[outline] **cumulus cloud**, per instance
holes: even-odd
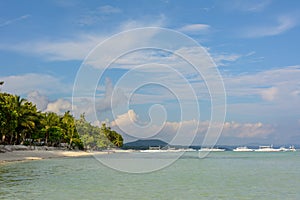
[[[137,123],[138,119],[138,115],[133,111],[135,110],[128,110],[128,112],[121,115],[118,115],[116,119],[113,121],[111,123],[112,126],[122,126],[126,125],[126,126],[133,123]]]
[[[248,123],[228,122],[224,122],[223,127],[222,136],[228,137],[249,138],[263,138],[265,137],[274,131],[272,125],[266,124],[260,123],[262,122],[252,123]],[[165,123],[166,129],[170,135],[174,135],[175,134],[177,129],[182,126],[188,130],[190,130],[185,134],[190,134],[194,131],[190,129],[193,127],[193,124],[198,123],[194,120],[188,120],[190,121],[174,122],[167,122]],[[196,132],[196,134],[200,135],[204,135],[207,131],[208,128],[210,124],[209,121],[199,121],[199,126]],[[215,126],[220,124],[212,123],[211,126]]]
[[[225,122],[224,126],[223,127],[223,132],[224,136],[234,137],[243,138],[264,138],[266,137],[274,131],[274,127],[273,129],[272,125],[266,124],[260,123],[262,122],[252,123],[247,123],[229,122]]]
[[[115,118],[110,124],[113,128],[120,131],[121,132],[133,137],[140,138],[147,138],[152,137],[158,134],[161,129],[163,128],[162,124],[154,124],[152,121],[148,122],[144,122],[140,120],[138,115],[136,114],[134,110],[131,109],[124,113],[116,116]]]
[[[65,113],[67,111],[72,111],[72,106],[71,102],[69,100],[63,99],[58,99],[54,101],[50,101],[48,97],[47,96],[42,94],[38,91],[31,91],[31,92],[27,94],[27,100],[33,103],[37,106],[37,109],[43,112],[52,112],[56,113],[60,115]],[[77,109],[76,105],[73,109],[76,111]]]
[[[121,106],[125,105],[128,99],[123,90],[113,86],[111,79],[107,78],[106,77],[104,86],[98,86],[96,92],[91,90],[89,94],[81,93],[80,88],[78,92],[73,93],[72,101],[73,105],[73,114],[78,118],[80,114],[85,113],[87,119],[93,122],[98,120],[98,118],[108,117],[110,118],[112,114],[112,108],[117,109]],[[83,86],[83,90],[87,87]]]
[[[126,102],[127,101],[127,97],[122,90],[118,89],[119,88],[114,88],[113,83],[112,85],[111,79],[107,78],[105,80],[105,89],[103,98],[97,98],[96,100],[96,104],[97,112],[101,112],[109,110],[111,110],[112,105],[117,106]]]
[[[128,111],[128,112],[118,116],[115,120],[110,123],[113,129],[117,130],[124,134],[138,138],[154,138],[163,140],[171,144],[180,144],[182,145],[191,144],[195,138],[201,138],[203,139],[210,125],[211,127],[222,125],[214,122],[211,125],[209,121],[186,120],[179,122],[174,122],[166,121],[159,125],[157,124],[151,124],[147,126],[135,128],[139,122],[139,118],[133,109]],[[225,122],[223,125],[222,137],[239,138],[237,139],[245,138],[243,139],[255,138],[259,140],[268,136],[273,133],[274,129],[273,125],[267,124],[261,123],[263,122],[251,123]],[[218,135],[209,135],[206,137],[211,138],[218,137]]]
[[[49,101],[47,96],[43,95],[39,92],[35,90],[36,91],[33,91],[27,94],[27,100],[35,104],[36,105],[38,110],[42,111],[46,110],[46,109],[48,105]]]
[[[31,92],[27,94],[27,100],[33,103],[37,106],[37,109],[43,112],[53,112],[60,115],[64,114],[67,111],[72,111],[73,108],[75,112],[77,110],[79,109],[75,106],[72,108],[72,104],[69,100],[63,99],[61,98],[51,102],[47,96],[42,94],[38,91],[31,91]],[[79,113],[82,114],[83,112]]]
[[[72,104],[67,100],[63,99],[59,99],[55,101],[48,104],[46,109],[45,112],[52,112],[56,113],[60,115],[65,113],[67,111],[71,111],[72,109]]]

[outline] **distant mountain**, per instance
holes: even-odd
[[[146,140],[138,140],[131,142],[125,143],[122,148],[125,149],[133,148],[134,149],[148,149],[150,145],[151,146],[160,146],[161,148],[168,145],[169,144],[161,140],[155,139],[148,139]]]

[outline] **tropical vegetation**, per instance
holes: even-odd
[[[84,114],[81,115],[80,119],[76,119],[71,115],[70,110],[61,115],[51,112],[42,112],[37,109],[36,105],[17,95],[0,92],[0,144],[9,145],[16,145],[20,144],[29,145],[39,145],[54,146],[58,147],[63,145],[70,149],[78,148],[79,149],[91,149],[96,150],[114,147],[121,147],[123,144],[123,140],[122,136],[113,130],[104,123],[101,127],[91,125],[85,118]],[[4,84],[0,81],[0,85]]]

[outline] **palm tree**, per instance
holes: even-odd
[[[73,138],[75,135],[76,130],[75,127],[75,121],[74,117],[70,114],[70,111],[68,111],[63,115],[62,119],[63,125],[64,123],[65,135],[66,139],[70,140],[69,141],[68,144],[69,142],[69,148],[73,147],[72,146]]]
[[[22,113],[25,112],[25,107],[23,106],[26,101],[27,103],[26,99],[19,97],[21,96],[14,95],[11,102],[11,110],[15,116],[16,117],[14,121],[14,126],[15,126],[12,130],[12,135],[10,139],[10,144],[14,143],[15,145],[19,140],[19,136],[20,136],[18,132],[17,128],[23,120],[22,119]]]
[[[113,140],[114,145],[116,145],[118,147],[122,147],[123,145],[123,139],[121,135],[116,133],[115,131],[112,132],[115,132],[116,136],[114,142]]]
[[[1,117],[1,126],[2,140],[3,144],[5,142],[11,144],[15,143],[16,137],[18,137],[16,133],[16,129],[18,125],[18,121],[20,118],[20,113],[23,108],[22,107],[22,106],[26,99],[20,98],[20,96],[7,94],[8,93],[1,93],[0,105]]]
[[[59,130],[60,128],[60,117],[56,114],[52,112],[50,112],[42,114],[42,120],[41,122],[43,126],[42,130],[43,134],[43,138],[46,145],[48,144],[48,141],[51,136],[51,131],[52,133],[54,128],[55,129]]]
[[[24,143],[27,138],[32,138],[33,134],[36,134],[37,130],[37,126],[40,122],[40,112],[38,112],[36,106],[34,105],[30,102],[24,102],[26,103],[22,104],[22,109],[20,109],[18,123],[18,125],[16,129],[17,133],[17,136],[19,133],[18,140],[15,142],[20,143]]]

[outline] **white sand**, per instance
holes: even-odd
[[[16,151],[10,152],[0,153],[0,163],[19,161],[33,160],[48,159],[52,158],[71,157],[92,156],[96,154],[107,154],[107,152],[94,152],[74,151],[67,151],[57,150],[53,151],[35,150],[29,150],[25,151]]]

